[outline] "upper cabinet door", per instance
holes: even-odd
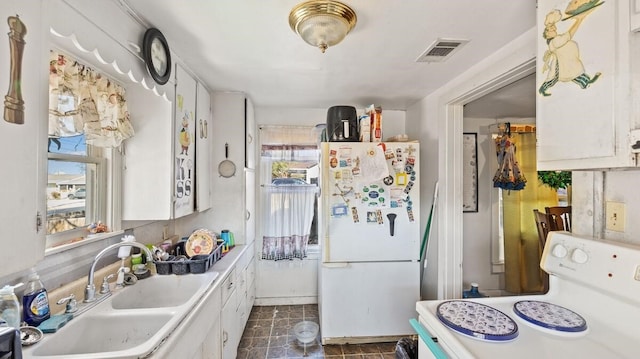
[[[176,66],[176,88],[174,108],[174,186],[173,190],[174,196],[174,218],[179,218],[194,212],[195,204],[195,188],[196,184],[195,180],[196,126],[196,91],[197,85],[196,80],[189,75],[178,63]]]
[[[251,100],[247,97],[245,100],[245,146],[246,144],[245,153],[245,167],[251,169],[255,169],[256,147],[256,124],[255,119],[254,108]]]
[[[538,170],[568,170],[636,167],[636,159],[630,144],[631,130],[635,128],[635,122],[632,118],[632,110],[639,103],[632,97],[632,89],[638,85],[632,76],[637,70],[637,65],[632,66],[630,41],[638,41],[629,37],[629,0],[613,1],[589,1],[578,7],[575,2],[560,3],[550,0],[539,0],[537,18],[538,29],[537,94],[537,152]]]
[[[45,192],[47,173],[46,151],[47,135],[47,98],[48,49],[42,40],[46,37],[40,36],[46,30],[42,23],[42,7],[28,2],[0,2],[0,13],[5,14],[5,18],[19,14],[19,19],[29,32],[18,35],[5,21],[3,31],[10,34],[4,37],[0,43],[0,86],[4,92],[4,108],[0,120],[0,166],[2,170],[2,200],[0,204],[0,217],[2,221],[0,228],[0,244],[4,248],[0,252],[0,277],[32,267],[44,256],[47,212],[46,214]],[[23,36],[24,43],[12,37]]]
[[[211,110],[211,100],[209,92],[202,84],[198,83],[197,88],[197,99],[196,104],[197,108],[196,115],[197,122],[196,135],[196,193],[197,197],[196,204],[197,211],[203,211],[210,208],[211,204],[211,183],[210,179],[211,175],[212,167],[210,163],[211,158],[210,153],[211,149],[210,142],[212,141]]]

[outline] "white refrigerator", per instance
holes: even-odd
[[[320,232],[321,255],[319,274],[319,299],[320,329],[323,344],[357,343],[391,341],[413,333],[408,319],[416,317],[415,306],[420,299],[420,247],[421,237],[419,205],[420,192],[419,177],[419,144],[415,142],[390,142],[374,143],[352,142],[330,142],[322,144],[321,171]]]

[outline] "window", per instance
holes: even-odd
[[[266,200],[267,193],[266,189],[272,186],[280,188],[302,186],[318,186],[320,152],[314,127],[300,126],[260,126],[260,173],[263,201]],[[318,245],[317,220],[317,198],[307,245]]]
[[[113,179],[119,177],[113,161],[115,154],[114,148],[133,135],[124,95],[124,88],[108,77],[79,62],[73,58],[51,50],[49,66],[49,118],[47,150],[48,154],[47,209],[46,225],[47,231],[47,248],[82,240],[92,233],[105,231],[104,227],[91,225],[101,223],[110,231],[120,225],[114,223],[115,214],[110,207],[114,198],[118,198],[119,194],[110,192],[120,187],[113,183]]]
[[[48,148],[47,218],[47,231],[48,239],[47,248],[86,236],[88,224],[103,220],[105,214],[104,201],[105,194],[102,189],[106,188],[105,177],[105,159],[101,156],[102,150],[86,144],[85,135],[49,139]]]

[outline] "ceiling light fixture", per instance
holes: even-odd
[[[301,36],[304,41],[313,46],[317,47],[324,53],[329,46],[333,46],[341,42],[350,31],[355,27],[357,19],[355,12],[345,4],[335,1],[312,0],[301,3],[295,6],[289,14],[289,23],[292,30]]]

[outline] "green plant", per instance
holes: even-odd
[[[562,188],[566,188],[571,185],[572,179],[571,172],[567,171],[538,171],[537,173],[539,181],[543,184],[555,190]]]
[[[277,161],[272,163],[272,178],[284,178],[289,177],[289,166],[288,162],[284,161]]]

